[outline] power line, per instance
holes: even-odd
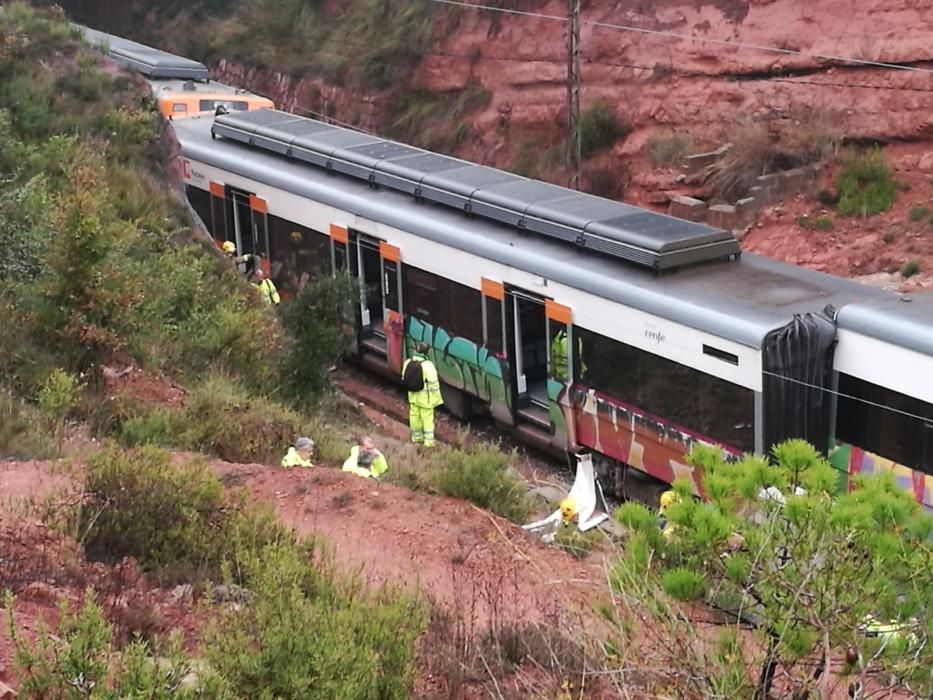
[[[808,52],[793,49],[706,37],[620,24],[581,19],[581,23],[601,28],[693,42],[711,44],[741,49],[752,50],[840,63],[907,71],[924,74],[933,74],[933,69],[850,57]],[[561,16],[502,8],[459,0],[430,0],[436,3],[513,15],[531,17],[551,21],[568,22],[567,18]]]

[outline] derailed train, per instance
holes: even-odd
[[[740,252],[735,238],[725,232],[286,113],[268,109],[175,121],[188,199],[213,237],[268,258],[273,279],[287,297],[311,276],[346,271],[362,284],[353,354],[367,367],[395,379],[415,342],[428,342],[439,372],[448,409],[463,419],[482,411],[532,445],[558,453],[588,449],[602,468],[619,478],[635,469],[665,483],[686,476],[701,494],[700,479],[683,458],[695,442],[717,444],[730,453],[763,452],[782,438],[801,437],[826,450],[844,488],[853,474],[887,470],[927,508],[933,508],[933,294],[895,295],[838,278]],[[567,349],[566,369],[554,360],[557,342]]]

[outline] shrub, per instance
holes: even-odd
[[[300,698],[310,700],[338,698],[371,698],[400,699],[411,697],[413,675],[414,643],[424,627],[425,613],[418,598],[391,589],[369,594],[362,593],[357,582],[340,580],[320,551],[288,545],[266,547],[252,556],[248,566],[251,575],[240,583],[247,584],[252,595],[248,606],[222,609],[205,635],[204,655],[242,698]]]
[[[930,215],[930,209],[925,206],[918,205],[910,207],[909,214],[910,221],[917,222],[922,220]]]
[[[143,641],[133,641],[117,655],[112,644],[113,632],[94,600],[93,593],[88,589],[82,608],[72,614],[66,602],[61,602],[55,635],[40,626],[35,641],[30,642],[17,634],[11,596],[4,601],[9,612],[8,628],[15,647],[16,676],[20,679],[19,693],[24,697],[37,698],[109,700],[120,698],[146,698],[150,700],[193,700],[198,697],[207,700],[225,700],[232,697],[221,680],[209,672],[192,676],[192,664],[182,650],[177,638],[153,648]]]
[[[36,408],[22,400],[15,398],[7,392],[0,389],[0,459],[39,459],[52,457],[57,454],[57,443],[48,428],[48,423]]]
[[[839,194],[838,213],[847,216],[859,216],[866,217],[887,211],[895,201],[897,191],[896,184],[882,152],[879,148],[860,151],[851,149],[843,157],[835,181],[835,186]]]
[[[333,278],[327,277],[310,282],[284,310],[282,315],[283,323],[288,335],[288,341],[282,357],[282,388],[292,400],[299,404],[309,405],[318,399],[328,385],[327,376],[329,369],[347,347],[349,337],[344,329],[344,323],[354,318],[356,303],[360,294],[358,284],[346,275]]]
[[[804,214],[797,217],[796,222],[798,226],[807,230],[830,231],[833,227],[833,222],[830,217],[822,216],[811,219],[808,215]]]
[[[760,176],[812,163],[828,156],[833,151],[835,140],[834,131],[828,127],[802,127],[779,134],[771,132],[765,124],[755,123],[746,123],[730,129],[725,135],[733,147],[718,160],[709,181],[714,197],[728,201],[734,201],[748,195],[751,188],[756,185]]]
[[[587,557],[591,551],[601,540],[603,536],[600,530],[594,528],[586,532],[581,532],[574,526],[562,524],[555,535],[554,543],[561,549],[579,559],[583,559]]]
[[[631,129],[618,120],[608,105],[603,100],[594,100],[581,112],[579,124],[580,134],[581,152],[584,157],[611,146],[619,139],[627,135]]]
[[[150,447],[143,447],[133,453],[110,447],[90,457],[86,469],[86,498],[78,515],[77,529],[89,557],[115,562],[128,556],[136,557],[143,569],[216,567],[219,563],[222,532],[225,522],[223,489],[219,481],[209,473],[204,462],[192,462],[173,467],[169,453]]]
[[[486,445],[474,448],[470,451],[456,450],[445,451],[439,457],[442,467],[432,476],[432,483],[440,493],[469,501],[485,509],[519,523],[526,521],[530,511],[530,507],[524,483],[508,474],[509,458],[495,447]]]
[[[162,408],[157,408],[150,411],[142,411],[138,414],[127,417],[120,425],[120,440],[122,444],[132,447],[143,445],[153,445],[163,447],[182,446],[178,438],[183,432],[185,423],[183,413],[177,410]]]
[[[903,278],[909,278],[920,272],[920,263],[915,259],[910,259],[905,262],[901,269],[901,274]]]
[[[668,137],[654,137],[648,140],[647,147],[650,160],[655,167],[666,167],[679,165],[683,160],[694,148],[693,139],[687,134],[675,134]]]
[[[298,414],[268,399],[255,396],[226,376],[214,374],[196,387],[189,396],[184,416],[185,428],[178,440],[183,444],[231,462],[277,464],[286,448],[300,435],[314,433],[307,421]]]
[[[826,207],[835,207],[838,203],[839,199],[838,194],[832,191],[824,189],[820,189],[817,193],[816,198],[819,203]]]
[[[49,375],[39,392],[38,399],[38,405],[49,421],[60,449],[63,437],[64,421],[77,404],[81,390],[81,386],[76,376],[60,369],[55,369]]]

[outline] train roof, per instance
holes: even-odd
[[[907,295],[892,295],[862,303],[853,303],[841,309],[837,319],[838,328],[849,330],[921,353],[933,356],[933,291]]]
[[[524,233],[512,226],[468,216],[461,212],[429,203],[416,203],[412,197],[396,191],[370,188],[364,181],[329,174],[324,170],[227,139],[212,139],[210,118],[194,118],[174,123],[183,156],[248,178],[503,264],[758,349],[768,333],[789,323],[795,314],[822,311],[828,304],[838,308],[856,301],[883,300],[891,295],[858,283],[746,253],[739,260],[705,263],[678,269],[659,275],[647,268],[589,252],[561,242]]]
[[[209,72],[205,65],[199,62],[103,32],[73,23],[73,27],[82,33],[88,43],[106,52],[109,57],[119,64],[136,71],[150,78],[169,78],[204,81],[209,80]]]
[[[227,85],[223,83],[212,81],[205,83],[182,79],[171,78],[169,79],[153,79],[149,81],[156,97],[179,94],[188,95],[192,94],[205,95],[230,96],[255,97],[259,96],[246,90]]]
[[[691,222],[499,170],[423,150],[350,129],[275,110],[259,110],[218,115],[213,126],[214,134],[317,166],[486,218],[651,268],[667,270],[691,264],[735,256],[741,252],[733,233],[699,223]]]

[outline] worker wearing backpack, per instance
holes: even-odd
[[[413,356],[406,361],[402,369],[402,383],[408,394],[411,439],[412,443],[421,444],[428,448],[433,447],[435,443],[434,426],[434,409],[443,403],[437,371],[434,365],[428,358],[429,346],[422,342],[417,345]]]

